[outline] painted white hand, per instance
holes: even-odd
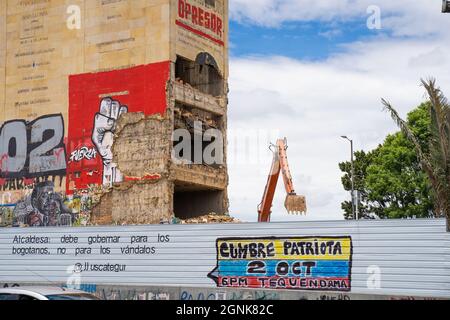
[[[113,157],[112,152],[112,148],[117,121],[121,115],[128,112],[128,108],[126,106],[120,105],[120,102],[110,98],[106,98],[101,101],[100,108],[100,112],[95,115],[94,123],[94,127],[92,135],[92,140],[98,152],[102,159],[105,166],[110,165]]]

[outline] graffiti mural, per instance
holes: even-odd
[[[54,191],[54,183],[50,181],[46,181],[37,184],[32,193],[23,200],[17,203],[13,211],[14,219],[14,225],[41,226],[70,226],[74,221],[74,213],[64,204],[62,196]]]
[[[72,152],[70,156],[69,161],[74,162],[79,162],[83,160],[83,159],[90,160],[94,159],[97,155],[97,152],[95,148],[81,147],[82,148],[76,150]]]
[[[81,190],[77,191],[71,195],[66,196],[65,203],[68,208],[75,214],[75,220],[73,226],[85,226],[89,225],[92,210],[95,205],[99,200],[97,195],[97,199],[95,201],[94,193],[99,195],[102,193],[101,186],[99,190],[94,190],[92,187],[87,190]]]
[[[123,178],[115,163],[113,163],[113,157],[112,148],[114,140],[114,135],[116,128],[117,121],[121,115],[128,112],[128,107],[124,105],[121,105],[119,101],[108,98],[103,98],[100,104],[100,111],[95,116],[94,126],[92,136],[92,141],[102,159],[103,165],[103,184],[106,185],[117,182],[121,182]]]
[[[51,114],[29,120],[19,119],[7,121],[0,125],[0,190],[2,198],[0,204],[0,226],[85,226],[90,224],[92,211],[106,190],[114,183],[129,180],[129,176],[124,178],[113,160],[112,150],[118,121],[122,114],[130,112],[141,112],[147,115],[164,114],[167,105],[166,94],[166,85],[169,78],[170,62],[159,63],[105,72],[69,76],[69,100],[68,135],[65,131],[66,125],[62,114]]]
[[[109,186],[114,183],[125,180],[113,160],[112,149],[118,119],[122,114],[130,112],[141,112],[147,115],[164,114],[167,105],[166,96],[166,84],[169,78],[169,62],[164,62],[118,70],[69,76],[69,122],[68,149],[69,155],[66,185],[67,193],[71,194],[76,190],[88,189],[91,185],[102,185]]]
[[[62,203],[61,195],[55,193],[55,186],[62,187],[66,173],[66,148],[64,140],[64,120],[62,114],[53,114],[40,117],[32,121],[28,121],[20,119],[12,120],[3,123],[0,129],[0,190],[2,194],[0,209],[0,226],[23,225],[30,225],[37,226],[71,224],[70,218],[64,214],[71,214]]]
[[[351,237],[306,237],[302,238],[226,238],[218,239],[216,244],[217,256],[217,266],[208,276],[215,281],[218,287],[230,287],[303,290],[346,291],[351,291],[351,269],[353,249]]]
[[[0,205],[0,227],[5,226],[11,225],[13,221],[13,215],[14,205],[2,205],[4,204]]]
[[[16,179],[24,185],[33,183],[32,178],[46,176],[64,176],[66,173],[66,153],[64,141],[64,120],[61,114],[43,116],[31,122],[23,120],[13,120],[5,122],[0,129],[0,184],[3,186],[7,184],[14,184],[16,189],[21,187],[17,186]]]

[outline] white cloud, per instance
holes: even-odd
[[[342,188],[338,163],[350,158],[349,144],[339,137],[344,134],[354,139],[356,149],[372,149],[382,142],[386,134],[397,130],[388,114],[382,111],[381,97],[388,98],[403,116],[424,100],[424,90],[418,85],[421,77],[435,76],[444,91],[450,96],[450,62],[445,53],[450,52],[450,42],[435,40],[416,40],[375,39],[369,42],[350,43],[346,46],[345,52],[320,62],[314,62],[291,59],[284,57],[258,57],[234,58],[231,62],[229,125],[231,132],[239,128],[258,130],[274,130],[281,137],[288,137],[289,146],[288,155],[298,193],[306,195],[309,208],[308,217],[288,216],[283,207],[285,193],[280,179],[273,210],[273,220],[325,220],[342,219],[341,202],[350,197]],[[256,207],[261,199],[271,162],[271,154],[267,149],[269,139],[265,138],[257,142],[264,152],[259,154],[259,162],[250,164],[234,163],[230,165],[230,184],[231,214],[246,221],[254,221],[257,217]],[[230,153],[239,152],[244,146],[235,148],[235,141],[230,141]]]
[[[288,216],[283,207],[285,192],[280,178],[273,209],[273,220],[322,220],[342,219],[341,202],[350,197],[342,188],[338,163],[350,159],[349,143],[339,137],[344,134],[354,138],[356,148],[369,150],[381,143],[386,135],[397,130],[388,114],[382,111],[381,96],[390,100],[403,116],[424,100],[424,90],[419,85],[420,78],[435,76],[445,93],[450,97],[450,58],[450,15],[441,14],[441,0],[251,0],[230,0],[231,18],[237,21],[269,27],[281,28],[285,22],[300,21],[322,21],[326,30],[339,30],[339,24],[351,21],[365,22],[368,17],[367,8],[371,5],[380,6],[384,33],[375,33],[371,39],[345,44],[342,53],[334,55],[323,61],[315,62],[279,57],[247,57],[233,58],[231,62],[229,127],[232,133],[241,129],[273,131],[256,141],[260,150],[248,152],[243,145],[236,145],[237,138],[230,141],[231,158],[243,152],[259,154],[252,163],[233,162],[230,166],[230,184],[231,214],[246,221],[257,220],[256,206],[261,200],[271,161],[271,153],[267,149],[269,141],[275,142],[274,132],[289,139],[288,155],[297,191],[307,197],[309,212],[307,217]]]
[[[341,35],[342,35],[342,30],[336,29],[333,29],[322,32],[319,32],[319,36],[320,35],[328,39],[332,39]]]
[[[374,5],[380,7],[383,27],[392,31],[395,35],[410,36],[421,36],[433,34],[444,34],[448,32],[450,23],[448,16],[441,14],[441,0],[355,0],[251,0],[230,0],[230,17],[237,21],[272,27],[278,27],[285,22],[300,21],[319,21],[330,22],[356,20],[364,21],[372,14],[367,12],[368,7]]]

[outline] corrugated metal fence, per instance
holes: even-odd
[[[446,220],[403,220],[350,222],[344,221],[255,224],[189,225],[168,225],[72,228],[0,228],[0,284],[53,282],[62,283],[80,281],[84,284],[208,287],[227,287],[343,291],[359,294],[403,295],[410,296],[450,297],[450,234],[446,232]]]

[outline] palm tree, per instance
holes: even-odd
[[[421,80],[422,84],[426,90],[430,100],[430,106],[429,110],[431,118],[431,135],[429,143],[429,151],[425,151],[412,131],[391,104],[384,99],[381,100],[383,104],[406,137],[412,142],[414,146],[422,167],[428,176],[433,191],[435,211],[434,213],[436,217],[446,217],[448,222],[448,227],[450,232],[450,107],[446,98],[440,89],[436,85],[435,79],[431,79],[427,81]]]

